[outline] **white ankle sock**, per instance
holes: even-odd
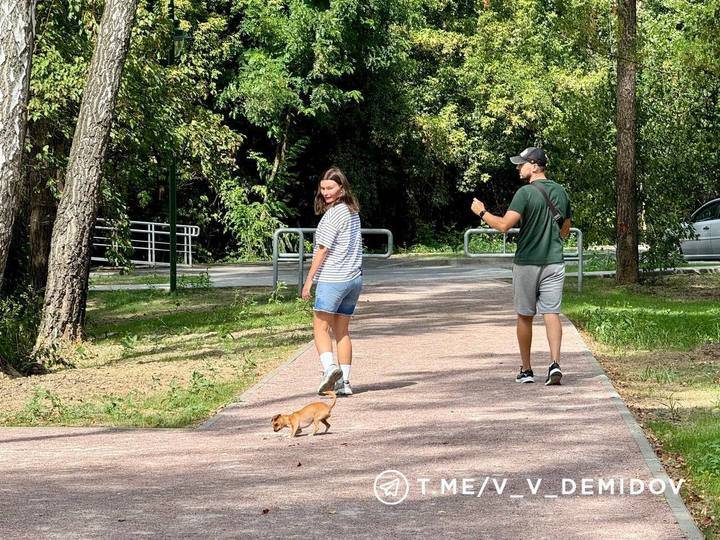
[[[320,360],[323,367],[323,371],[327,372],[329,367],[335,364],[332,352],[326,352],[321,354],[320,355]]]
[[[340,364],[340,367],[343,373],[343,379],[344,381],[348,381],[350,380],[350,376],[351,364]]]

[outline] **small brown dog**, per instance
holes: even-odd
[[[328,391],[324,393],[332,398],[330,405],[320,402],[314,402],[290,414],[276,414],[271,420],[273,430],[276,432],[285,427],[290,427],[290,437],[294,437],[301,432],[301,428],[305,428],[312,423],[315,426],[312,435],[316,435],[319,429],[319,422],[322,422],[325,426],[324,434],[328,432],[330,425],[327,421],[336,402],[336,394],[332,391]]]

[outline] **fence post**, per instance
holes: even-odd
[[[584,262],[584,256],[583,235],[582,231],[578,229],[577,232],[578,259],[578,292],[582,292],[583,284]]]
[[[278,238],[280,233],[277,229],[274,233],[272,242],[273,246],[273,256],[272,254],[273,272],[272,283],[273,291],[277,289],[278,280],[279,274],[279,257]]]
[[[299,267],[298,271],[299,273],[298,290],[298,294],[301,294],[304,282],[304,234],[301,230],[300,232],[298,253],[299,259]]]
[[[192,237],[190,233],[186,236],[186,237],[188,249],[188,263],[191,268],[193,266],[192,251]]]
[[[151,223],[149,227],[151,234],[151,245],[149,254],[149,258],[151,263],[153,267],[155,267],[156,259],[156,245],[155,224]]]
[[[152,254],[151,256],[152,250],[152,232],[151,225],[147,225],[147,259],[148,263],[152,263]]]

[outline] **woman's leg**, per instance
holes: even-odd
[[[339,365],[350,365],[352,362],[352,346],[349,331],[350,316],[335,314],[332,321],[332,328],[337,344],[337,353]]]
[[[333,325],[333,330],[337,343],[338,360],[342,374],[342,383],[338,391],[342,395],[348,396],[352,394],[352,390],[350,386],[350,377],[352,358],[352,346],[349,331],[350,316],[338,314],[334,316]]]
[[[320,355],[324,353],[332,353],[332,342],[329,331],[334,321],[334,315],[332,314],[318,311],[314,311],[313,324],[313,328],[314,342],[317,350]]]
[[[329,313],[315,311],[313,321],[313,329],[315,345],[318,351],[323,368],[323,376],[317,394],[322,395],[329,390],[333,390],[335,383],[342,378],[342,372],[333,358],[332,347],[332,342],[329,331],[332,324],[334,315]]]

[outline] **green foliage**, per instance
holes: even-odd
[[[205,271],[195,275],[191,274],[182,275],[178,277],[177,284],[178,288],[201,289],[211,289],[212,284],[209,272]]]
[[[550,176],[566,185],[574,202],[574,221],[586,234],[586,243],[614,243],[614,113],[615,15],[605,1],[448,2],[437,0],[340,0],[329,2],[302,0],[185,0],[177,5],[181,27],[192,37],[176,66],[166,65],[171,30],[164,4],[141,0],[118,102],[103,186],[100,214],[119,224],[113,257],[124,263],[127,218],[167,221],[167,164],[174,154],[178,161],[180,220],[200,225],[202,258],[268,258],[272,232],[283,224],[313,226],[312,196],[319,173],[333,162],[345,169],[360,199],[364,224],[392,229],[399,245],[458,250],[448,235],[477,223],[467,209],[472,195],[482,198],[493,212],[502,213],[520,182],[507,157],[528,145],[541,144],[550,155]],[[666,268],[677,262],[678,247],[689,212],[718,193],[718,155],[713,145],[720,135],[720,67],[716,41],[719,1],[652,0],[639,6],[640,65],[638,80],[638,178],[642,243],[649,245],[644,266]],[[56,195],[60,187],[102,5],[98,0],[40,3],[29,112],[28,165]]]
[[[23,374],[34,360],[32,353],[39,324],[43,298],[28,289],[6,298],[0,298],[0,356],[19,372]]]

